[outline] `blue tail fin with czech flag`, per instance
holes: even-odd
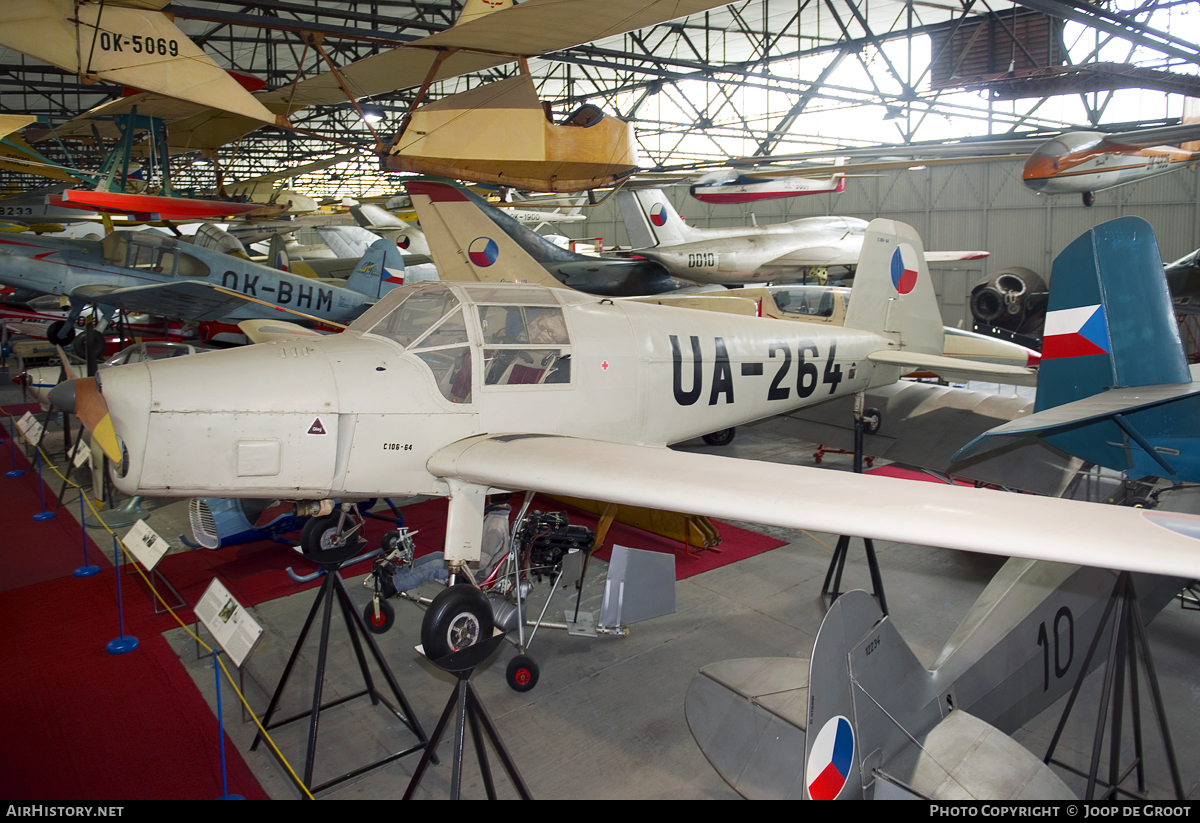
[[[1126,216],[1103,224],[1081,235],[1058,256],[1053,264],[1035,411],[1039,411],[1072,402],[1110,389],[1191,382],[1154,231],[1144,219]]]
[[[1095,464],[1126,472],[1131,477],[1159,476],[1178,481],[1200,481],[1200,384],[1192,383],[1155,236],[1147,222],[1134,216],[1107,222],[1079,237],[1056,258],[1053,267],[1034,414],[993,429],[960,450],[953,459],[962,460],[1033,434],[1061,450]]]

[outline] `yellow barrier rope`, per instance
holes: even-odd
[[[10,431],[18,435],[41,456],[43,464],[49,467],[67,486],[78,490],[102,528],[114,537],[119,548],[150,590],[156,599],[186,633],[209,653],[213,651],[175,612],[153,585],[136,559],[130,553],[114,530],[105,523],[91,498],[84,494],[82,487],[60,472],[39,445],[30,440],[23,431],[16,427],[13,415],[0,405],[0,415],[6,415],[10,422]],[[309,799],[314,799],[312,795],[264,728],[218,654],[216,659],[231,686],[250,715],[261,733],[295,782]]]

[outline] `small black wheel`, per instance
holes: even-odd
[[[882,424],[882,416],[880,411],[874,407],[865,409],[863,416],[864,432],[868,434],[874,434],[878,432]]]
[[[707,444],[711,446],[725,446],[729,444],[733,441],[736,431],[734,426],[729,428],[720,430],[704,435],[702,439]]]
[[[1095,200],[1095,196],[1094,192],[1087,191],[1083,192],[1081,197],[1083,206],[1088,207],[1093,207]]]
[[[89,348],[99,357],[103,356],[105,345],[104,335],[94,328],[89,326],[83,334],[75,337],[72,349],[79,357],[86,359],[89,353]]]
[[[73,325],[64,320],[61,320],[51,323],[47,330],[47,339],[51,344],[64,346],[70,343],[75,337],[75,330]]]
[[[469,647],[492,636],[494,626],[492,609],[485,596],[476,588],[468,584],[458,584],[445,589],[434,598],[422,621],[421,640],[424,651],[429,660],[436,661],[458,650]]]
[[[390,629],[395,619],[394,607],[386,600],[381,597],[378,602],[380,611],[376,615],[374,598],[367,603],[363,611],[364,621],[368,630],[376,634],[382,634]]]
[[[337,541],[337,530],[340,514],[336,512],[330,515],[310,518],[302,529],[300,542],[301,550],[306,557],[319,564],[333,564],[349,559],[359,550],[361,543],[356,536],[344,541]]]
[[[536,686],[539,676],[539,670],[535,660],[527,655],[519,654],[509,661],[506,671],[506,681],[513,690],[519,692],[526,692],[531,690]]]

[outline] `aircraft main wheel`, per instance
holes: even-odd
[[[734,426],[729,428],[720,430],[704,435],[702,439],[707,444],[711,446],[725,446],[729,444],[733,441],[736,431]]]
[[[864,432],[868,434],[874,434],[878,432],[882,424],[882,416],[880,411],[874,407],[865,409],[863,417],[864,427]]]
[[[50,324],[47,330],[47,339],[51,344],[64,346],[70,343],[75,337],[75,330],[73,325],[64,320],[60,320]]]
[[[361,543],[356,537],[342,541],[337,540],[337,529],[340,515],[336,512],[330,515],[310,518],[302,529],[300,542],[301,550],[308,559],[320,564],[332,564],[347,560],[357,552]]]
[[[434,598],[422,621],[421,640],[425,654],[431,660],[436,661],[458,650],[469,647],[492,636],[494,623],[491,607],[483,593],[469,584],[458,584],[445,589]]]
[[[395,619],[394,608],[387,600],[380,598],[378,616],[375,610],[374,599],[368,602],[364,608],[363,613],[365,623],[368,630],[376,634],[382,634],[389,630]]]
[[[1090,207],[1094,205],[1095,200],[1095,196],[1093,192],[1088,191],[1082,193],[1082,202],[1085,207]]]
[[[531,690],[536,686],[539,675],[539,669],[534,659],[527,655],[519,654],[509,661],[506,671],[506,682],[515,691],[524,693]]]

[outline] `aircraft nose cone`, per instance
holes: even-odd
[[[76,391],[75,380],[66,380],[54,387],[48,394],[48,399],[51,405],[60,410],[70,413],[74,413],[76,405]]]

